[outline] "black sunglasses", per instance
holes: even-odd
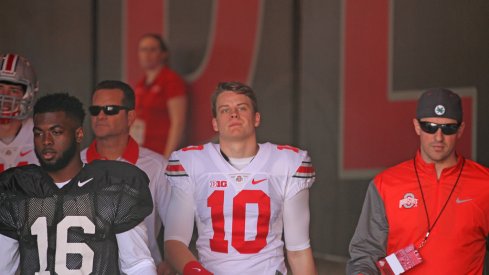
[[[461,124],[460,123],[442,124],[432,123],[434,122],[422,121],[418,120],[421,128],[424,132],[431,134],[432,134],[436,133],[440,128],[444,135],[451,135],[455,134],[458,130]]]
[[[131,110],[130,108],[123,106],[115,105],[111,105],[101,106],[93,105],[88,108],[91,115],[94,116],[98,116],[101,110],[102,111],[103,111],[105,115],[115,115],[119,113],[121,109],[122,110]]]

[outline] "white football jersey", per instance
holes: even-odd
[[[35,154],[33,142],[33,122],[31,118],[23,120],[21,129],[13,141],[9,144],[5,144],[0,140],[0,172],[12,167],[21,166],[29,164],[39,164],[38,160]]]
[[[117,160],[128,162],[133,164],[145,172],[150,180],[149,185],[154,205],[153,212],[145,218],[145,224],[148,231],[149,247],[153,258],[156,264],[162,261],[161,255],[157,241],[157,237],[165,218],[166,210],[168,207],[170,196],[170,187],[164,175],[167,161],[162,155],[143,147],[138,146],[134,140],[130,139],[124,155]],[[84,163],[90,162],[96,159],[102,159],[96,151],[94,142],[87,148],[81,152],[81,158]]]
[[[215,274],[277,274],[277,271],[283,274],[287,272],[284,261],[282,234],[283,228],[282,214],[284,201],[292,197],[300,191],[310,187],[314,181],[315,174],[307,152],[287,145],[277,145],[269,143],[259,144],[259,151],[247,167],[237,171],[221,154],[219,145],[210,143],[205,145],[188,147],[173,153],[170,158],[166,173],[172,188],[179,188],[193,197],[195,208],[195,218],[198,229],[197,249],[203,266]]]

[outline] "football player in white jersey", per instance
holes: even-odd
[[[0,172],[12,167],[30,164],[39,164],[35,155],[33,145],[33,134],[32,136],[33,123],[30,116],[36,95],[38,91],[38,82],[33,68],[27,59],[16,54],[2,54],[0,57]]]
[[[261,124],[255,94],[251,88],[238,82],[225,82],[219,84],[212,97],[213,127],[219,136],[219,144],[208,143],[204,145],[187,147],[172,154],[166,171],[172,190],[167,216],[165,232],[165,251],[167,258],[179,272],[185,274],[286,274],[283,247],[285,242],[287,260],[294,274],[315,274],[316,272],[309,240],[309,188],[316,177],[308,153],[294,147],[268,143],[257,144],[255,129]],[[199,255],[198,261],[188,248],[192,233],[194,218],[198,229],[197,248]]]
[[[135,119],[135,95],[133,89],[126,83],[115,80],[106,80],[97,84],[93,92],[89,112],[91,116],[91,127],[95,137],[90,146],[81,152],[82,161],[86,164],[98,159],[104,159],[124,161],[135,165],[146,173],[150,180],[149,187],[152,195],[154,206],[153,212],[144,221],[148,230],[149,247],[153,258],[157,267],[158,275],[167,275],[175,273],[169,264],[163,261],[157,241],[158,234],[161,228],[163,218],[169,203],[170,189],[164,174],[167,161],[162,155],[141,146],[129,135],[129,129]]]

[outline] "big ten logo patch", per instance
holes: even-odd
[[[213,188],[225,188],[229,185],[228,184],[226,180],[214,180],[210,181],[210,187]]]

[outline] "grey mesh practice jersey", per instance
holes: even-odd
[[[83,274],[119,274],[117,234],[124,232],[141,223],[146,216],[151,213],[153,205],[148,185],[148,179],[144,172],[132,165],[114,161],[96,161],[87,165],[64,187],[58,188],[52,180],[40,167],[33,165],[9,169],[0,175],[0,233],[19,241],[20,265],[19,267],[21,274],[68,274],[72,272]]]

